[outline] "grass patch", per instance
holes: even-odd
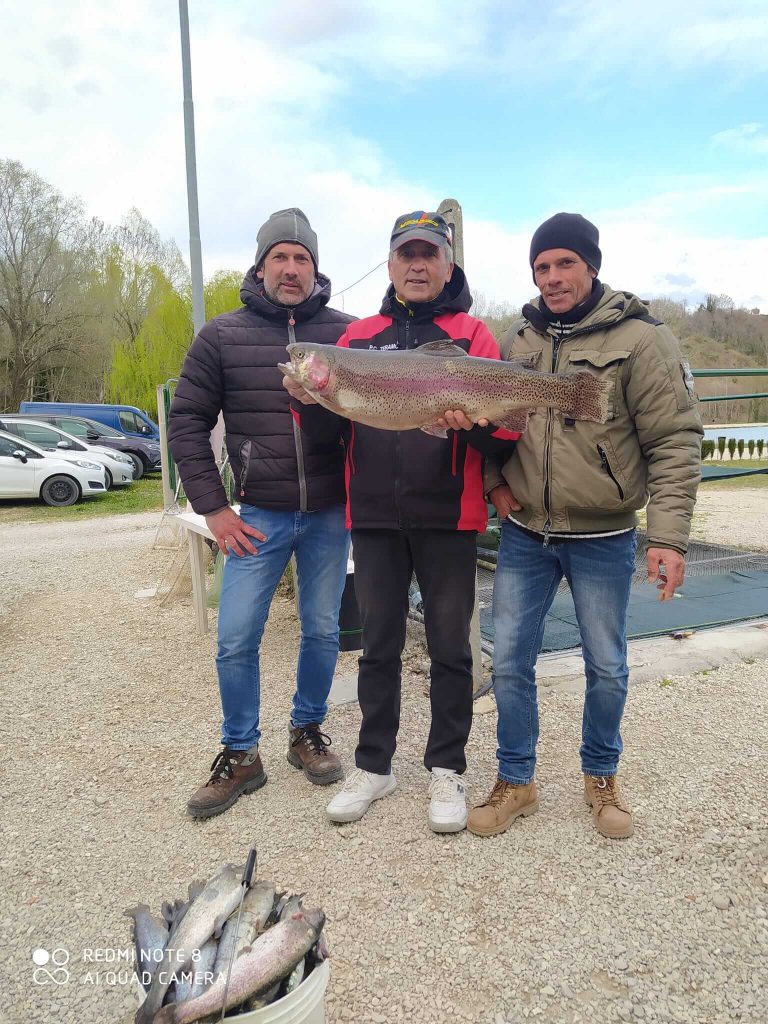
[[[153,474],[142,478],[127,487],[113,489],[102,495],[86,498],[74,505],[62,508],[48,507],[39,501],[31,499],[3,499],[0,503],[0,523],[77,521],[94,518],[159,510],[163,508],[162,484],[160,474]]]
[[[755,488],[764,489],[768,488],[768,473],[763,473],[746,476],[725,478],[721,480],[711,479],[701,483],[699,493],[705,493],[710,490],[729,490],[751,488]]]
[[[675,681],[668,677],[666,677],[661,680],[660,685],[661,688],[666,688],[671,687],[675,685]]]

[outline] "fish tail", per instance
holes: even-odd
[[[574,398],[573,404],[569,412],[574,419],[603,423],[607,422],[610,386],[607,381],[603,380],[588,370],[581,370],[569,375],[572,381]]]

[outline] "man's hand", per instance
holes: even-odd
[[[522,507],[515,497],[507,484],[499,484],[490,491],[488,496],[495,508],[500,519],[506,519],[512,511],[519,511]]]
[[[475,425],[466,415],[462,410],[447,410],[442,417],[438,419],[438,423],[443,429],[466,430],[471,430]],[[476,424],[483,427],[487,426],[489,421],[483,418],[478,420]]]
[[[672,599],[677,588],[682,584],[685,573],[685,557],[673,549],[654,547],[649,547],[646,554],[647,561],[648,583],[656,583],[659,591],[659,600],[664,601]]]
[[[318,404],[308,391],[300,384],[288,376],[284,376],[282,380],[282,384],[292,397],[303,404]]]
[[[240,518],[231,507],[227,506],[219,511],[205,517],[207,525],[213,534],[220,550],[226,555],[233,553],[239,557],[243,557],[246,553],[258,554],[258,549],[254,547],[248,536],[254,537],[263,542],[267,540],[266,536]]]

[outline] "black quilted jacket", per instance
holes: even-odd
[[[274,305],[267,297],[253,267],[246,275],[240,292],[243,308],[215,317],[205,324],[188,351],[171,407],[168,432],[170,448],[177,463],[186,494],[195,512],[206,515],[224,507],[228,503],[208,438],[222,410],[225,423],[227,448],[237,483],[238,499],[243,502],[275,510],[311,511],[345,501],[344,458],[342,446],[313,444],[296,425],[277,363],[286,361],[286,345],[292,341],[335,344],[353,317],[327,307],[331,291],[330,279],[320,274],[313,295],[292,310]]]

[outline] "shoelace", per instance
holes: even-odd
[[[311,726],[302,727],[298,735],[292,742],[292,747],[295,747],[305,741],[313,755],[326,756],[327,752],[326,748],[331,745],[331,741],[330,737],[320,731],[318,726]]]
[[[498,778],[489,797],[487,803],[490,806],[497,806],[505,800],[509,793],[512,784],[508,783]]]
[[[429,786],[429,794],[430,798],[442,802],[452,802],[458,795],[463,797],[465,790],[464,783],[456,776],[438,775],[440,776],[433,776]]]
[[[211,785],[223,780],[232,778],[237,762],[232,759],[230,751],[225,748],[217,754],[211,766],[211,776],[206,785]]]
[[[340,792],[354,793],[365,787],[369,778],[369,773],[364,770],[356,767],[347,777]]]
[[[601,807],[609,805],[613,805],[622,810],[625,809],[621,800],[615,778],[611,776],[609,777],[593,777],[595,781],[594,791]]]

